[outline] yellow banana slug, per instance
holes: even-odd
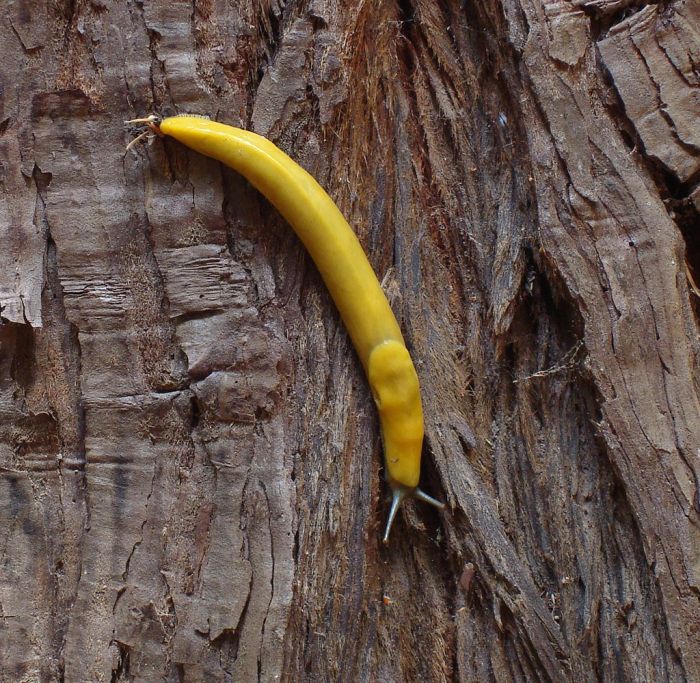
[[[445,506],[418,488],[421,454],[424,433],[423,416],[418,377],[393,312],[357,237],[335,204],[314,178],[271,142],[254,133],[194,116],[178,116],[161,119],[152,116],[129,123],[144,123],[155,133],[174,138],[191,149],[218,160],[241,174],[272,203],[297,233],[316,265],[338,309],[366,372],[380,419],[387,479],[393,491],[393,500],[383,539],[386,543],[396,514],[403,499],[413,495],[439,508]]]

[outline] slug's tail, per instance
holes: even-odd
[[[428,495],[418,487],[412,488],[396,486],[393,490],[393,495],[392,502],[383,538],[383,543],[388,543],[389,535],[396,515],[401,504],[406,498],[413,497],[417,498],[441,510],[445,508],[445,504]]]

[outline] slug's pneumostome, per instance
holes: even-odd
[[[403,499],[413,496],[439,508],[445,506],[418,488],[424,428],[418,377],[393,312],[358,239],[335,204],[314,178],[268,140],[254,133],[194,116],[159,117],[151,116],[126,123],[144,124],[155,134],[172,137],[193,150],[218,160],[241,174],[272,203],[293,228],[313,259],[339,311],[366,372],[379,415],[388,483],[393,491],[393,500],[383,539],[386,543],[397,511]]]

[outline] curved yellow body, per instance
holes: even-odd
[[[418,378],[394,314],[356,236],[335,204],[314,178],[272,143],[257,134],[197,117],[179,116],[165,119],[153,127],[162,134],[173,137],[191,149],[218,160],[240,173],[270,201],[291,225],[312,257],[340,313],[366,372],[379,413],[388,480],[393,489],[401,491],[400,499],[416,490],[429,502],[437,503],[417,489],[424,429]],[[393,509],[386,536],[395,513]]]

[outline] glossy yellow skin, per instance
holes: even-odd
[[[314,178],[271,142],[254,133],[197,117],[180,116],[163,119],[158,126],[160,133],[173,137],[191,149],[218,160],[240,173],[269,200],[292,226],[313,259],[339,311],[367,374],[379,414],[388,480],[392,488],[412,489],[418,486],[422,445],[424,433],[423,416],[418,378],[396,319],[359,241],[335,204]]]

